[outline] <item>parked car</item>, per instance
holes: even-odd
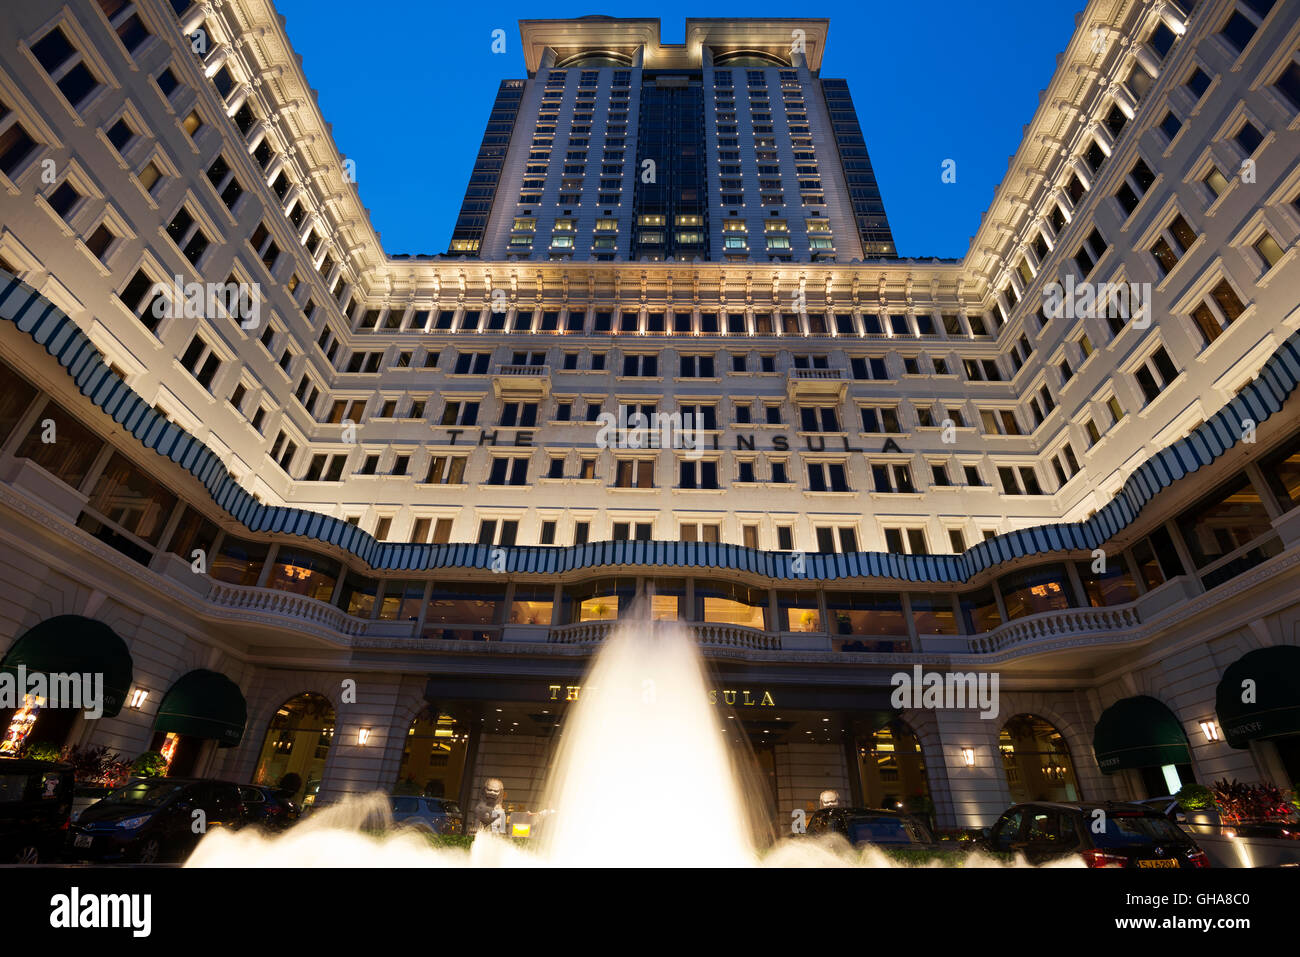
[[[464,818],[458,803],[445,798],[403,795],[393,795],[390,800],[392,815],[395,822],[399,824],[407,824],[422,823],[438,834],[464,834]]]
[[[813,837],[829,834],[838,834],[855,846],[867,844],[897,846],[934,847],[938,846],[927,826],[912,815],[893,810],[846,807],[830,807],[817,809],[807,819],[806,834]]]
[[[1023,854],[1029,864],[1037,865],[1070,857],[1079,857],[1089,868],[1125,867],[1146,868],[1201,868],[1210,866],[1206,855],[1189,835],[1160,811],[1135,803],[1107,802],[1034,802],[1014,806],[1003,813],[990,830],[984,844],[988,850]]]
[[[26,759],[4,758],[0,760],[0,863],[38,863],[58,860],[66,837],[72,807],[74,776],[71,765],[59,762]]]
[[[217,827],[238,828],[244,823],[244,812],[238,784],[203,779],[140,778],[132,780],[85,809],[70,829],[67,852],[72,859],[102,862],[127,861],[138,863],[182,862],[204,834],[194,832],[195,811],[203,811],[208,831]]]
[[[258,785],[239,785],[240,798],[243,806],[245,823],[256,825],[268,830],[282,830],[297,821],[302,813],[300,807],[284,792],[277,788]]]
[[[113,790],[112,786],[104,785],[75,784],[73,794],[71,820],[75,822],[86,808],[100,800]]]

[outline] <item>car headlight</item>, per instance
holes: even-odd
[[[132,830],[143,826],[151,819],[151,815],[143,815],[118,821],[113,827],[124,830]]]

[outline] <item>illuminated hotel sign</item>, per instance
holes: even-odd
[[[729,706],[776,706],[770,690],[754,691],[744,690],[710,689],[708,693],[709,704],[723,703]],[[578,701],[581,689],[580,685],[556,685],[548,685],[549,701]]]

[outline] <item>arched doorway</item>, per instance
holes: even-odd
[[[1234,749],[1251,750],[1279,787],[1300,788],[1300,646],[1278,645],[1251,650],[1227,667],[1216,689],[1216,714],[1227,744]]]
[[[76,615],[59,615],[38,623],[14,641],[0,661],[0,671],[13,686],[15,707],[0,709],[0,754],[20,754],[41,747],[57,752],[67,744],[79,714],[100,711],[105,718],[119,715],[133,680],[133,662],[125,643],[110,627],[96,620]]]
[[[335,733],[335,711],[330,701],[322,695],[306,692],[291,698],[280,706],[272,718],[257,762],[253,783],[266,786],[279,787],[290,793],[293,799],[304,806],[313,804],[320,790],[329,749]]]
[[[1051,723],[1035,714],[1018,714],[1008,720],[1000,732],[998,745],[1012,802],[1017,803],[1032,801],[1073,801],[1081,798],[1073,762],[1066,742],[1061,734]]]
[[[222,748],[237,747],[242,740],[247,716],[246,702],[238,685],[221,673],[205,669],[196,669],[180,677],[164,696],[155,721],[152,749],[161,753],[167,762],[167,775],[173,777],[189,777],[201,775],[213,743]]]
[[[893,718],[868,735],[858,734],[857,759],[863,806],[870,808],[887,808],[905,810],[921,817],[933,824],[933,807],[920,740],[908,724],[900,718]]]
[[[1098,766],[1106,775],[1133,770],[1141,784],[1142,794],[1123,794],[1127,798],[1156,797],[1175,794],[1185,784],[1194,782],[1190,751],[1185,733],[1179,720],[1165,704],[1152,696],[1141,695],[1121,699],[1110,706],[1100,716],[1094,730],[1093,747]],[[1126,792],[1135,788],[1131,778]]]
[[[422,795],[460,800],[469,735],[469,725],[452,716],[426,706],[414,719],[405,738],[402,758],[394,788],[394,794]]]

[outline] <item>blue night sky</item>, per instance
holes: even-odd
[[[518,31],[519,19],[569,18],[593,13],[660,18],[665,42],[682,42],[686,17],[827,17],[831,27],[821,75],[848,81],[901,257],[963,256],[1053,72],[1056,56],[1065,49],[1085,0],[940,0],[928,3],[833,2],[794,6],[757,0],[740,5],[678,3],[587,9],[543,2],[493,2],[488,10],[409,0],[275,0],[341,152],[356,161],[360,195],[388,253],[444,253],[500,79],[526,77]],[[940,182],[941,163],[948,157],[956,161],[956,184]],[[491,32],[506,30],[506,53],[491,53]]]

